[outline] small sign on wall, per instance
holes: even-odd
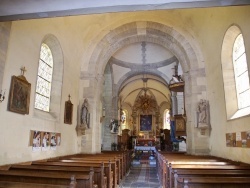
[[[230,133],[226,133],[226,146],[229,147],[237,147],[250,148],[250,131],[243,131],[245,132]]]

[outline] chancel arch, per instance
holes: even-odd
[[[167,85],[171,78],[172,74],[171,66],[165,70],[158,67],[150,70],[150,66],[155,66],[155,63],[143,64],[137,69],[138,65],[130,67],[126,65],[121,67],[120,71],[127,74],[117,80],[114,80],[114,70],[118,70],[117,66],[121,65],[115,55],[118,51],[130,45],[138,43],[155,44],[163,48],[172,54],[170,57],[163,62],[159,63],[159,66],[170,64],[174,62],[180,64],[183,72],[182,76],[185,81],[185,98],[186,102],[185,104],[186,108],[191,110],[186,112],[188,120],[187,123],[187,131],[191,134],[198,134],[198,131],[192,131],[195,117],[190,111],[195,111],[196,107],[192,101],[197,101],[201,98],[206,98],[206,86],[204,85],[197,84],[197,80],[206,77],[202,55],[198,49],[198,44],[188,41],[190,37],[187,32],[187,37],[184,36],[172,27],[155,22],[145,21],[143,25],[144,32],[142,33],[138,32],[138,26],[142,22],[133,22],[122,25],[114,29],[100,40],[96,46],[90,58],[88,72],[84,71],[81,72],[85,79],[89,79],[87,75],[91,75],[90,82],[94,81],[92,85],[98,85],[99,81],[104,82],[103,78],[101,77],[108,62],[111,66],[112,88],[112,103],[113,105],[111,111],[116,112],[116,117],[119,117],[119,106],[118,108],[119,98],[118,93],[121,86],[126,80],[126,79],[137,75],[150,74],[159,76]],[[192,145],[195,140],[192,139],[188,140],[190,153],[195,152],[195,146]],[[102,87],[96,87],[95,98],[99,99],[102,91]],[[167,76],[166,72],[171,73]],[[97,79],[93,79],[94,75]],[[89,91],[85,88],[87,93]],[[208,151],[207,149],[201,151]]]

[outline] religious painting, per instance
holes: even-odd
[[[140,131],[152,131],[152,115],[140,115]]]
[[[56,133],[56,136],[57,146],[60,146],[61,144],[61,133]]]
[[[51,150],[56,150],[57,142],[57,140],[56,133],[50,133],[50,144]]]
[[[72,124],[73,109],[73,105],[70,100],[69,98],[69,100],[65,102],[64,117],[64,123],[67,124]]]
[[[47,151],[49,149],[50,143],[50,133],[48,132],[42,132],[41,136],[42,140],[42,151]]]
[[[177,115],[173,116],[175,117],[175,135],[178,136],[186,136],[186,125],[185,120],[182,115]]]
[[[15,77],[17,76],[12,76],[10,92],[9,97],[9,104],[8,108],[9,110],[10,111],[22,114],[29,114],[30,93],[31,88],[31,84],[28,82],[27,81],[25,77],[21,75],[22,76]]]
[[[236,133],[226,133],[226,146],[229,147],[236,147]]]
[[[36,131],[31,131],[31,135],[32,149],[34,151],[40,151],[41,149],[41,131],[34,130]]]

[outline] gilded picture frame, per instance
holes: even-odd
[[[152,131],[152,115],[140,115],[140,131],[143,132],[147,132]]]
[[[182,115],[176,115],[174,116],[175,118],[175,127],[176,125],[175,131],[175,135],[178,136],[186,136],[186,125],[185,120]]]
[[[29,114],[30,97],[31,85],[26,79],[23,75],[19,76],[12,76],[9,97],[8,110],[16,113],[23,114]]]

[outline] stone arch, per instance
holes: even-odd
[[[187,128],[190,133],[194,134],[193,130],[195,117],[192,112],[196,110],[196,102],[201,98],[206,98],[206,84],[197,83],[197,78],[202,78],[206,77],[204,62],[204,59],[197,42],[183,29],[180,33],[175,29],[164,24],[150,21],[136,21],[134,22],[126,23],[112,30],[103,37],[95,46],[88,63],[88,71],[83,71],[81,75],[85,75],[85,79],[89,79],[91,84],[96,86],[101,85],[100,82],[103,82],[103,73],[108,62],[114,53],[127,45],[141,41],[145,41],[154,43],[164,47],[175,55],[182,67],[185,84],[185,107],[190,110],[187,113]],[[100,99],[100,96],[102,92],[102,87],[95,87],[94,89],[89,87],[85,91],[89,93],[96,93],[92,97],[95,101]],[[117,92],[117,87],[113,93],[113,104],[118,103]],[[189,146],[191,151],[193,141],[191,138]],[[117,107],[113,106],[117,112]],[[181,34],[185,32],[185,36]],[[96,110],[98,110],[98,106],[96,106]]]
[[[202,56],[199,51],[195,44],[192,44],[183,36],[177,31],[172,28],[165,25],[154,22],[146,22],[145,30],[145,34],[138,33],[137,28],[138,30],[137,22],[133,22],[131,23],[125,24],[113,30],[104,37],[97,45],[90,59],[89,66],[89,71],[94,73],[96,69],[98,74],[102,74],[107,63],[111,56],[119,49],[129,44],[142,41],[150,42],[158,44],[166,48],[174,54],[178,58],[180,63],[185,73],[191,69],[196,69],[201,66],[198,64],[204,60],[199,58]]]
[[[191,94],[195,92],[195,96],[192,96],[192,101],[194,97],[197,102],[199,98],[203,97],[204,93],[206,93],[206,85],[197,85],[197,77],[201,78],[206,76],[204,65],[204,61],[202,53],[199,49],[198,44],[192,41],[188,42],[187,38],[191,38],[187,32],[187,37],[186,37],[172,27],[158,23],[149,21],[145,21],[143,25],[142,22],[133,22],[122,25],[111,31],[100,40],[92,54],[89,63],[88,72],[95,74],[94,76],[98,77],[103,74],[106,65],[111,57],[116,51],[129,44],[145,40],[146,41],[155,43],[160,45],[166,48],[174,54],[177,58],[182,67],[184,75],[184,80],[188,81],[185,86],[186,104],[186,109],[191,107],[191,101],[188,97],[191,99]],[[141,33],[138,28],[138,27],[142,25],[146,26],[140,29],[145,30]],[[96,93],[101,93],[100,91]]]

